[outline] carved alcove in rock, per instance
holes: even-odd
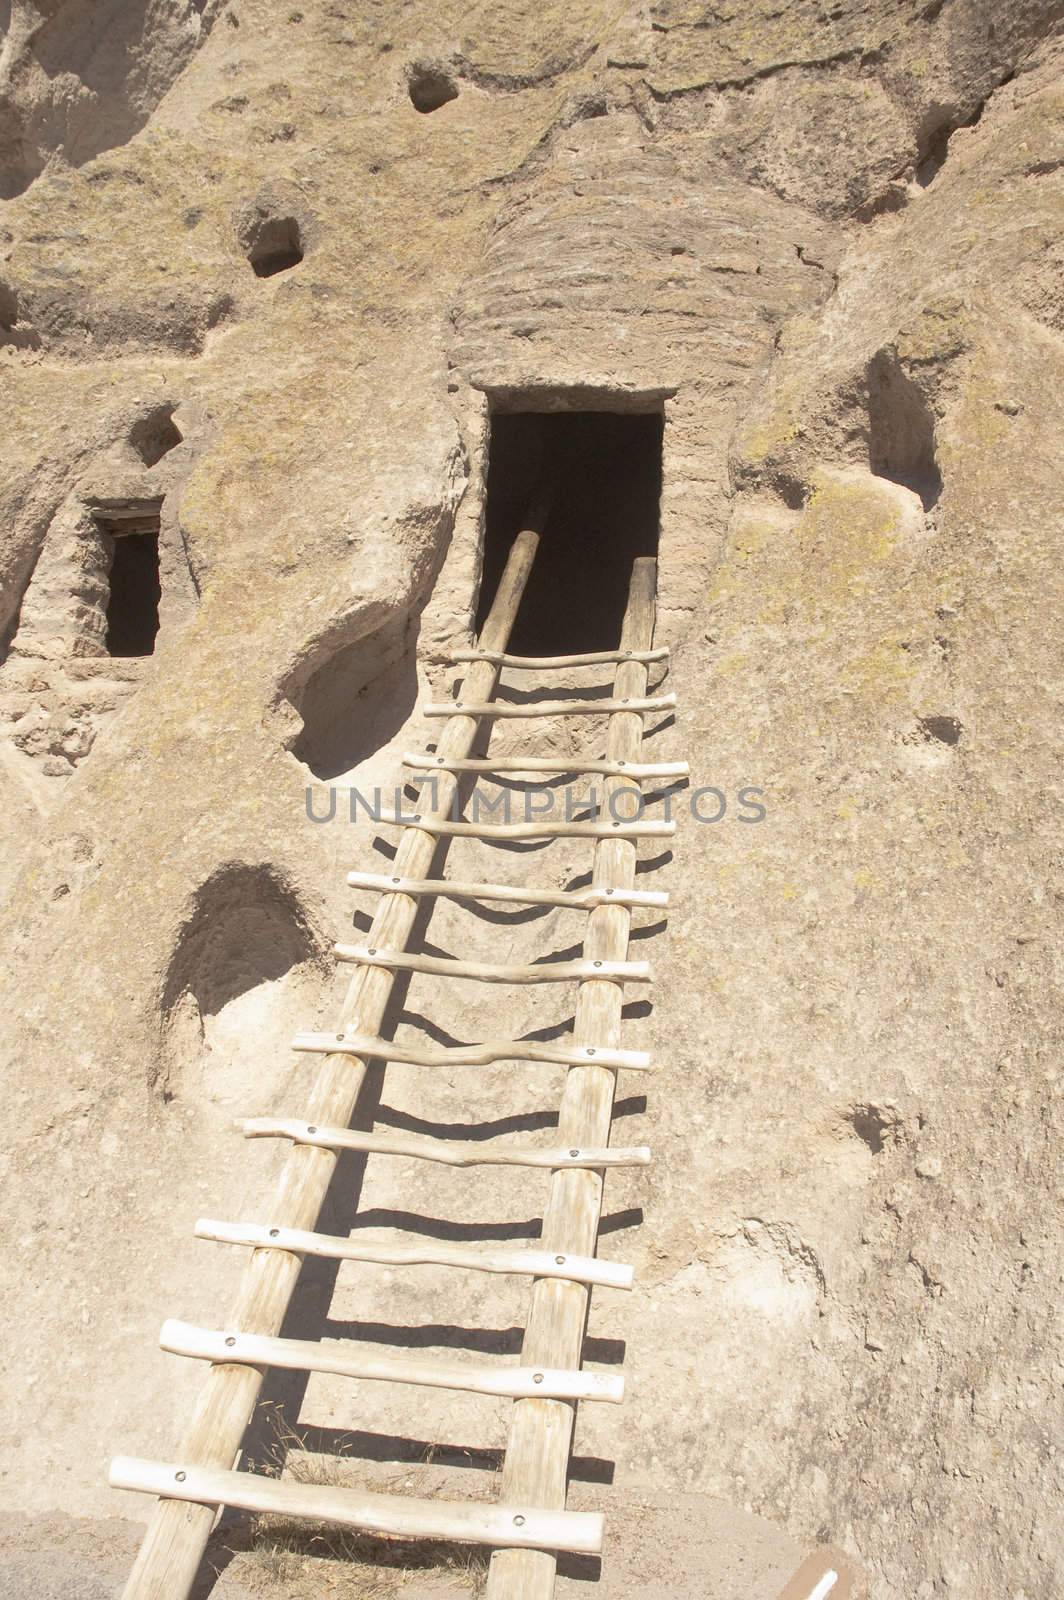
[[[267,864],[228,863],[219,867],[196,892],[170,962],[163,999],[163,1063],[154,1086],[168,1099],[180,1096],[232,1110],[268,1108],[284,1089],[294,1065],[285,1048],[263,1048],[263,1040],[284,1040],[317,1014],[326,977],[320,944],[292,886]]]
[[[199,596],[178,518],[176,488],[187,466],[177,448],[184,439],[172,403],[141,410],[122,438],[56,510],[4,625],[0,648],[0,732],[9,736],[27,781],[66,776],[88,754],[104,722],[140,682],[159,644],[193,614]]]

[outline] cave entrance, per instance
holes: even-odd
[[[507,555],[537,484],[545,480],[554,486],[551,508],[508,647],[521,655],[555,655],[618,647],[634,558],[657,555],[662,467],[663,413],[596,411],[518,411],[492,414],[489,451],[484,560],[477,621],[479,632],[498,585]]]
[[[106,611],[105,649],[108,655],[120,658],[141,657],[153,655],[159,627],[159,606],[161,595],[159,541],[160,527],[158,514],[130,522],[97,520],[112,547]]]

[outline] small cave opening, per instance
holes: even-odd
[[[594,411],[500,412],[492,416],[486,504],[484,558],[477,619],[478,630],[483,624],[513,540],[538,486],[544,482],[552,488],[551,508],[511,638],[510,650],[527,655],[554,655],[616,648],[619,643],[634,559],[658,555],[664,417],[661,412]]]
[[[258,223],[248,244],[247,258],[257,278],[266,278],[290,269],[302,262],[304,255],[300,227],[293,216],[265,217]]]
[[[175,447],[183,442],[183,436],[173,419],[176,407],[171,404],[165,404],[154,408],[136,421],[130,431],[129,438],[130,443],[145,466],[152,467]]]
[[[458,98],[459,90],[452,74],[439,63],[415,62],[407,68],[407,85],[411,103],[419,113],[428,114],[439,109],[444,105]]]
[[[285,690],[301,719],[303,725],[288,748],[320,781],[330,781],[350,772],[391,740],[412,714],[417,698],[415,624],[405,614],[352,641],[341,636],[326,641],[315,651],[311,667]]]
[[[874,474],[900,484],[918,494],[925,511],[931,510],[941,495],[943,483],[935,452],[935,425],[932,411],[922,391],[907,375],[891,350],[881,350],[867,367],[869,450],[869,467]]]
[[[132,524],[98,518],[97,523],[111,547],[104,645],[108,655],[118,658],[144,657],[153,655],[159,628],[159,608],[161,592],[159,538],[160,531],[159,516],[155,515]]]

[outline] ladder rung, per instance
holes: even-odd
[[[423,1244],[397,1246],[301,1230],[200,1218],[195,1225],[196,1238],[256,1248],[279,1249],[325,1259],[361,1261],[381,1265],[408,1266],[440,1266],[505,1275],[546,1277],[619,1289],[631,1289],[634,1274],[632,1266],[568,1253],[537,1250],[486,1250]]]
[[[487,661],[502,666],[523,669],[548,669],[629,662],[648,664],[668,659],[670,651],[667,645],[646,650],[610,650],[558,656],[532,657],[501,652],[473,649],[458,649],[447,653],[445,659],[455,664]]]
[[[570,756],[547,757],[515,756],[488,758],[453,758],[429,752],[403,752],[403,764],[413,769],[456,772],[503,773],[520,773],[537,772],[548,774],[585,773],[629,777],[634,779],[690,776],[690,767],[688,762],[652,762],[616,761]]]
[[[459,821],[440,818],[430,813],[415,812],[407,815],[392,808],[377,807],[371,814],[373,820],[386,824],[418,827],[437,835],[512,840],[567,837],[580,837],[596,839],[621,838],[672,837],[676,831],[676,822],[663,820],[531,821],[516,823],[490,823]]]
[[[543,1398],[621,1403],[624,1390],[624,1376],[583,1370],[567,1371],[549,1368],[490,1366],[421,1359],[416,1357],[380,1358],[367,1353],[364,1347],[352,1341],[319,1342],[204,1329],[176,1320],[167,1320],[160,1333],[160,1346],[171,1353],[214,1362],[327,1373],[351,1378],[399,1383],[513,1398]]]
[[[526,718],[568,715],[612,715],[618,713],[647,713],[675,708],[678,699],[673,692],[662,696],[615,699],[546,701],[526,703],[513,703],[493,701],[465,702],[458,700],[440,703],[432,702],[423,705],[423,714],[430,717],[449,717],[459,715],[481,718]]]
[[[452,1540],[481,1544],[597,1554],[602,1550],[604,1520],[600,1513],[542,1510],[515,1504],[462,1503],[376,1493],[353,1488],[279,1480],[250,1473],[119,1456],[112,1459],[109,1475],[110,1486],[175,1499],[334,1524],[374,1534],[406,1538]]]
[[[527,965],[493,965],[364,946],[338,943],[333,948],[338,960],[423,974],[497,983],[530,984],[553,982],[582,982],[601,979],[616,982],[650,982],[650,963],[643,961],[594,960],[586,958],[562,962],[543,962]]]
[[[490,1143],[464,1142],[370,1132],[316,1125],[293,1119],[263,1117],[244,1119],[236,1124],[246,1137],[282,1137],[319,1147],[427,1160],[455,1167],[492,1165],[555,1169],[599,1169],[648,1165],[652,1159],[649,1147],[551,1148],[494,1145]]]
[[[346,881],[352,887],[407,894],[414,897],[435,895],[458,900],[482,900],[534,905],[546,905],[589,910],[601,905],[615,905],[625,907],[666,907],[669,900],[668,892],[622,888],[606,888],[594,885],[575,891],[530,888],[499,884],[463,882],[445,879],[415,879],[394,875],[350,871]]]
[[[303,1032],[295,1036],[291,1047],[298,1051],[328,1054],[352,1054],[365,1060],[376,1059],[417,1066],[440,1067],[481,1066],[504,1060],[519,1060],[570,1067],[589,1065],[613,1069],[652,1070],[650,1053],[591,1045],[559,1045],[526,1040],[497,1040],[465,1045],[428,1049],[355,1032],[346,1033]]]

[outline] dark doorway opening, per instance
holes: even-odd
[[[109,578],[109,597],[106,611],[107,623],[105,647],[111,657],[139,657],[152,655],[159,626],[159,603],[161,595],[158,530],[133,533],[124,533],[113,538],[114,549]]]
[[[554,486],[551,508],[509,645],[515,653],[544,656],[618,647],[634,558],[658,554],[663,423],[661,413],[549,412],[498,413],[492,417],[487,494],[484,566],[477,617],[478,630],[490,607],[510,548],[538,484],[545,481]]]

